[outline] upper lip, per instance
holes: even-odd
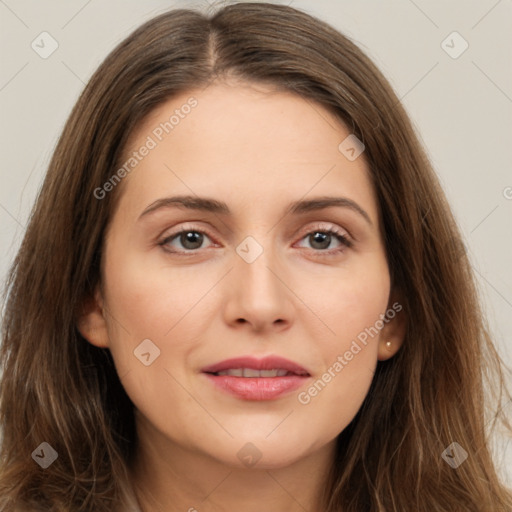
[[[249,356],[244,356],[236,358],[228,359],[203,368],[201,371],[205,373],[215,373],[231,369],[248,368],[258,370],[262,370],[283,369],[298,375],[309,375],[309,372],[305,368],[294,362],[278,356],[268,356],[260,359]]]

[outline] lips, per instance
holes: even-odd
[[[226,360],[203,368],[202,372],[215,387],[240,399],[258,401],[275,399],[302,386],[307,379],[311,376],[305,368],[289,360],[275,356],[270,356],[262,359],[258,359],[251,357],[244,357]]]
[[[236,377],[254,378],[267,377],[265,378],[274,377],[282,377],[288,375],[294,375],[294,374],[285,369],[258,370],[250,368],[238,368],[234,369],[231,369],[215,372],[215,375],[221,376],[226,375]]]
[[[282,377],[288,375],[308,376],[309,374],[307,370],[301,366],[289,360],[275,356],[269,356],[262,359],[258,359],[251,357],[243,357],[226,360],[207,367],[203,368],[201,372],[213,374],[228,375],[236,377],[247,377],[251,378],[264,377]]]

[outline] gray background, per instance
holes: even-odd
[[[375,62],[388,78],[411,117],[441,180],[462,230],[470,257],[480,284],[482,298],[499,351],[509,366],[512,361],[512,167],[511,139],[512,127],[512,2],[508,0],[454,0],[450,2],[418,0],[319,0],[288,0],[284,2],[321,18],[352,38]],[[3,250],[0,254],[0,272],[3,279],[21,241],[28,216],[63,124],[83,87],[95,69],[116,44],[144,21],[173,7],[209,8],[208,1],[71,0],[67,1],[0,0],[0,32],[1,64],[0,75],[1,149],[0,239]],[[501,437],[496,440],[498,462],[508,483],[512,484],[512,460],[512,446]],[[59,43],[57,50],[45,60],[30,46],[44,30]],[[469,46],[463,54],[456,56],[465,46],[464,40]],[[462,38],[451,35],[456,30]],[[512,404],[504,405],[511,412]]]

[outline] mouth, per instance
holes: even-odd
[[[302,386],[311,375],[305,368],[289,360],[274,356],[269,356],[262,359],[256,359],[252,357],[244,357],[222,361],[202,369],[202,372],[215,387],[240,399],[256,401],[273,400]]]
[[[235,368],[212,373],[213,375],[220,376],[227,376],[247,378],[270,378],[291,376],[295,375],[302,376],[306,376],[310,375],[306,372],[296,373],[282,368],[278,368],[266,370],[259,370],[251,368]]]

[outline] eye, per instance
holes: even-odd
[[[352,242],[349,240],[348,236],[335,226],[332,225],[327,228],[324,226],[316,226],[313,230],[308,232],[301,240],[305,240],[309,241],[311,248],[315,250],[315,252],[324,252],[326,255],[337,254],[352,246]],[[333,242],[338,244],[337,246],[327,251]]]
[[[192,252],[205,247],[202,247],[205,239],[211,239],[205,232],[198,229],[190,228],[183,228],[178,232],[167,237],[158,244],[170,252],[177,253]],[[176,244],[170,242],[174,242],[178,243],[178,250],[168,249],[170,247],[176,247]]]

